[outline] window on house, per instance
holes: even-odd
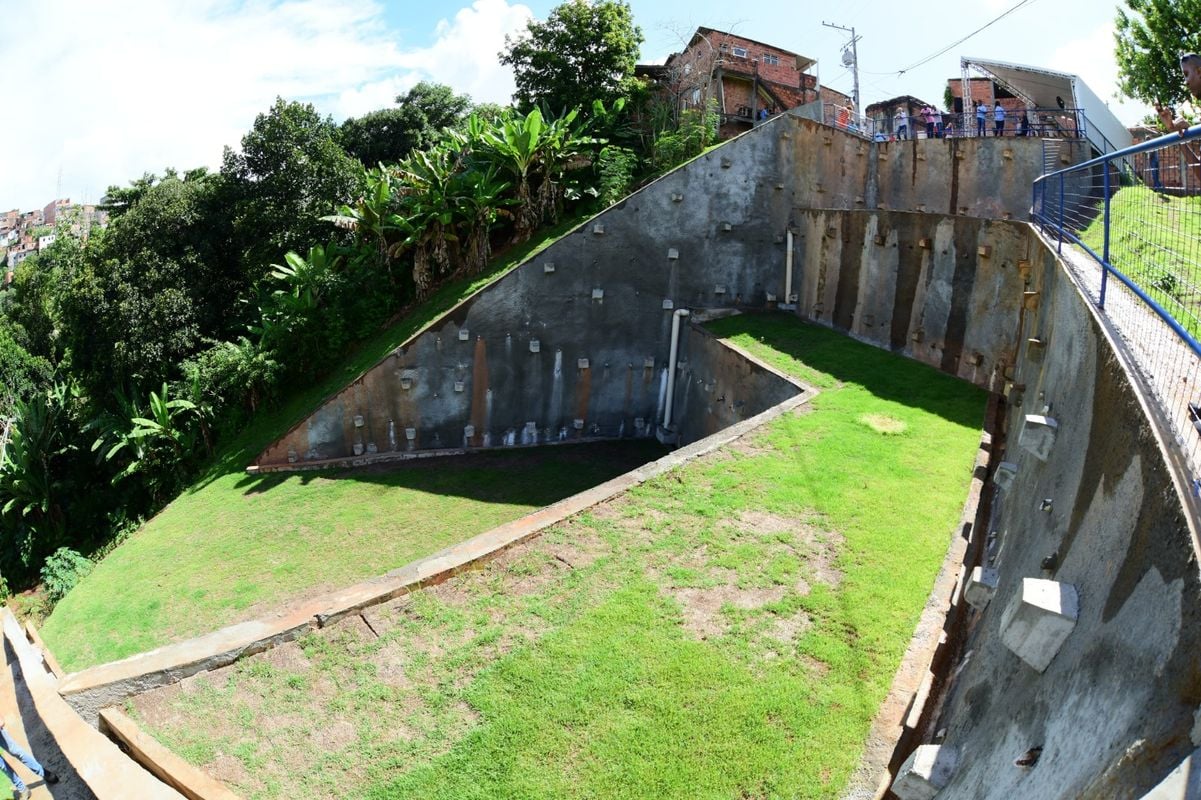
[[[735,57],[744,58],[748,58],[748,52],[746,48],[742,47],[734,46],[732,49],[732,53]]]
[[[730,47],[728,43],[722,42],[719,46],[719,50],[723,52],[727,52]]]
[[[766,53],[762,54],[762,63],[769,65],[779,65],[780,61],[779,57],[777,55]]]

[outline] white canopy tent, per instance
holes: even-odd
[[[1032,107],[1052,109],[1059,107],[1077,110],[1083,115],[1082,126],[1086,138],[1097,152],[1101,154],[1123,148],[1133,144],[1132,136],[1126,128],[1079,76],[1037,67],[976,58],[962,57],[961,64],[965,81],[971,68],[986,74],[1011,93],[1024,100]]]

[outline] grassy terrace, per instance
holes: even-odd
[[[1110,262],[1145,291],[1194,336],[1201,336],[1201,244],[1201,197],[1178,197],[1155,191],[1143,185],[1120,188],[1111,198]],[[1104,251],[1104,218],[1100,212],[1080,235],[1081,240],[1100,256]]]
[[[222,670],[138,697],[129,710],[175,751],[223,778],[245,797],[610,798],[838,797],[856,763],[872,717],[884,696],[937,572],[960,511],[983,418],[984,393],[925,367],[787,317],[732,317],[713,329],[823,391],[810,405],[725,448],[550,529],[546,534],[474,571]]]
[[[513,475],[502,480],[497,474],[511,468],[488,460],[463,462],[444,471],[419,469],[367,474],[308,473],[302,476],[249,478],[243,470],[264,447],[400,344],[461,301],[560,237],[581,221],[575,218],[498,258],[489,272],[473,279],[451,282],[401,320],[364,344],[342,367],[295,396],[278,411],[261,415],[220,453],[213,467],[194,485],[111,554],[58,605],[41,632],[66,670],[77,670],[187,638],[257,615],[290,599],[376,575],[457,542],[627,470],[631,459],[645,461],[649,453],[612,451],[598,462],[563,470],[544,456],[512,460]],[[564,452],[569,464],[580,460]]]

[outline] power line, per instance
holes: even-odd
[[[966,41],[1020,8],[1036,1],[1034,0],[1021,0],[1017,4],[969,34],[945,47],[937,52],[920,60],[909,66],[900,70],[895,74],[899,76],[942,55]]]

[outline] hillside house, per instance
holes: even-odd
[[[898,109],[903,112],[908,124],[907,138],[925,137],[924,124],[919,113],[922,108],[930,104],[908,94],[868,105],[864,111],[864,116],[869,120],[872,132],[880,132],[890,137],[896,137],[895,113]]]
[[[672,55],[661,65],[638,65],[635,73],[653,81],[679,112],[691,109],[704,109],[711,101],[720,117],[720,137],[728,138],[749,129],[766,114],[771,115],[820,99],[842,107],[850,104],[850,98],[843,94],[820,86],[816,76],[807,71],[816,61],[785,49],[734,34],[699,26],[683,51]]]

